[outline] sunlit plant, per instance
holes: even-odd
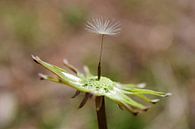
[[[58,77],[53,77],[40,73],[38,74],[42,80],[47,80],[69,86],[77,90],[73,96],[73,99],[81,93],[86,93],[84,97],[79,107],[79,108],[83,107],[86,103],[88,99],[94,96],[95,98],[97,116],[99,129],[107,129],[106,115],[105,110],[105,105],[104,96],[114,101],[118,105],[120,109],[129,111],[135,115],[143,112],[148,110],[150,106],[147,106],[132,98],[136,97],[148,103],[155,104],[160,100],[159,97],[165,97],[171,95],[170,93],[160,92],[155,91],[147,89],[145,89],[145,83],[137,84],[125,84],[118,82],[114,81],[110,78],[101,76],[101,61],[103,50],[103,42],[105,36],[109,36],[115,35],[119,33],[121,29],[119,23],[111,20],[100,17],[101,18],[93,18],[86,22],[86,30],[101,35],[101,44],[100,53],[97,71],[97,75],[91,74],[87,66],[84,67],[85,74],[81,73],[73,66],[66,60],[63,61],[65,66],[75,74],[70,74],[67,70],[48,63],[42,60],[37,56],[32,55],[33,60],[37,63],[41,65],[56,75]],[[149,98],[147,95],[157,96],[159,98]]]

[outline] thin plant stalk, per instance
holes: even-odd
[[[96,102],[95,100],[96,105],[96,109],[98,124],[98,128],[101,129],[108,129],[107,126],[106,114],[105,107],[105,101],[104,96],[99,96],[97,97],[96,98]],[[100,80],[101,76],[101,62],[103,50],[103,42],[104,36],[102,33],[101,38],[100,53],[98,67],[98,72],[97,70],[98,76],[98,80]]]
[[[101,105],[99,109],[98,108],[99,105],[97,103],[99,102],[96,101],[96,109],[98,124],[98,128],[101,129],[108,129],[107,126],[106,112],[105,109],[105,100],[103,96],[99,96],[99,100],[100,98],[101,100]],[[96,98],[97,100],[98,98],[98,97]]]
[[[98,75],[98,80],[100,80],[101,76],[101,62],[103,50],[103,43],[104,35],[102,33],[101,38],[100,52],[99,60],[98,67],[98,73],[97,71]]]

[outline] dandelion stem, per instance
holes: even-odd
[[[106,116],[105,107],[105,103],[104,96],[97,96],[95,103],[96,103],[96,109],[98,124],[99,129],[107,129],[107,123]],[[101,35],[101,40],[100,53],[98,67],[98,72],[97,70],[98,76],[98,80],[100,80],[101,76],[101,63],[103,51],[103,44],[104,34]]]
[[[99,60],[98,67],[98,72],[97,70],[98,76],[98,80],[100,80],[101,76],[101,62],[103,50],[103,44],[104,34],[101,35],[101,39],[100,52]]]
[[[100,97],[95,100],[101,99],[101,103],[102,103],[100,108],[98,107],[99,105],[98,101],[96,101],[96,109],[98,124],[98,128],[101,129],[109,129],[107,127],[107,123],[105,109],[105,101],[103,96],[97,96]]]

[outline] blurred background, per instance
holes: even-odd
[[[88,101],[87,105],[78,111],[77,107],[82,99],[83,95],[71,100],[74,90],[68,87],[45,81],[39,81],[38,72],[49,73],[33,62],[31,58],[31,54],[38,55],[43,59],[53,64],[63,67],[62,60],[65,58],[82,72],[83,66],[88,65],[93,74],[96,74],[97,61],[98,57],[100,37],[85,31],[84,24],[88,18],[101,16],[111,18],[121,22],[122,26],[122,30],[119,35],[105,38],[103,62],[103,75],[124,83],[139,83],[143,82],[147,83],[147,88],[162,91],[167,91],[173,93],[171,97],[163,99],[160,103],[153,105],[149,111],[136,117],[125,111],[121,111],[111,100],[106,100],[107,104],[107,113],[109,129],[195,129],[195,68],[195,0],[100,0],[96,1],[90,0],[4,0],[0,0],[0,129],[97,129],[95,108],[93,100]]]

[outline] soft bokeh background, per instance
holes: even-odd
[[[82,98],[82,95],[75,99],[70,99],[74,92],[71,88],[45,81],[40,81],[36,73],[42,72],[47,73],[44,69],[34,63],[29,55],[34,54],[49,62],[63,67],[62,62],[63,58],[67,58],[71,64],[77,67],[82,71],[84,65],[88,65],[95,75],[97,64],[100,37],[85,31],[84,24],[89,17],[102,16],[115,19],[121,22],[122,26],[122,32],[118,35],[114,37],[106,37],[104,46],[103,69],[103,75],[110,77],[114,80],[126,83],[129,82],[133,83],[146,82],[148,88],[163,91],[173,92],[173,96],[162,100],[159,104],[155,105],[147,112],[136,117],[126,111],[122,111],[111,101],[107,99],[107,110],[108,122],[110,129],[195,129],[195,33],[195,0],[189,0],[99,0],[97,1],[91,0],[0,0],[0,129],[97,129],[95,108],[93,100],[89,101],[85,107],[79,110],[77,108]]]

